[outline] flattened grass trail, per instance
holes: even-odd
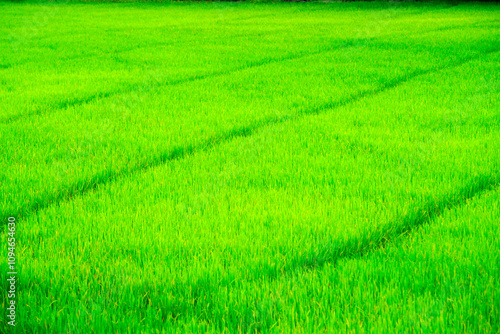
[[[440,332],[495,333],[500,331],[499,245],[498,241],[500,166],[500,7],[495,4],[385,3],[340,3],[260,4],[228,3],[106,4],[0,3],[0,215],[2,227],[12,215],[17,218],[16,245],[18,288],[15,329],[2,317],[1,329],[21,333],[123,333],[218,332],[237,333]],[[2,285],[1,304],[7,308],[7,285]],[[8,250],[5,227],[0,244],[2,251]],[[2,262],[2,282],[6,282],[7,264]]]

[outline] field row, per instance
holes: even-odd
[[[496,5],[389,3],[317,4],[86,4],[0,4],[0,50],[0,80],[0,218],[17,217],[19,290],[18,333],[163,332],[401,332],[499,332],[498,233],[500,169],[500,29]],[[0,302],[5,307],[6,295],[2,289]],[[3,233],[0,248],[7,249]],[[2,262],[2,282],[6,271]]]
[[[147,166],[162,163],[171,156],[194,147],[201,147],[242,132],[303,114],[318,112],[391,87],[419,75],[448,67],[498,51],[498,46],[489,44],[490,29],[483,28],[472,33],[468,30],[458,33],[438,32],[420,37],[419,42],[397,35],[371,41],[369,46],[347,44],[308,56],[295,57],[200,80],[190,80],[177,85],[165,85],[161,75],[155,74],[156,83],[146,79],[145,84],[129,93],[115,95],[61,108],[50,108],[38,115],[32,115],[0,124],[2,145],[1,191],[7,200],[1,205],[1,216],[22,215],[72,195],[92,188],[96,185]],[[468,42],[468,50],[460,47]],[[433,54],[428,51],[432,44]],[[14,106],[23,105],[17,101]]]
[[[24,288],[33,294],[26,320],[43,313],[43,323],[58,326],[91,326],[77,314],[91,313],[110,329],[132,328],[146,318],[153,327],[170,319],[189,322],[196,318],[216,326],[262,326],[268,328],[282,317],[295,316],[311,326],[319,324],[290,307],[275,316],[246,312],[244,323],[234,312],[243,312],[254,296],[257,308],[263,307],[257,301],[269,291],[257,289],[271,278],[269,289],[284,289],[282,276],[289,277],[311,268],[330,266],[345,257],[353,256],[426,222],[447,207],[459,204],[500,181],[500,131],[492,125],[498,123],[498,92],[479,73],[498,73],[498,55],[494,54],[455,68],[420,77],[393,89],[338,108],[259,130],[250,137],[241,137],[208,150],[99,187],[87,195],[46,208],[25,221],[28,231],[23,232],[24,241],[30,245],[22,255],[26,262],[23,268]],[[454,87],[446,97],[439,87]],[[472,75],[465,85],[462,80],[465,73]]]
[[[373,13],[374,24],[354,25],[360,21],[360,13],[345,12],[342,16],[328,19],[324,14],[304,19],[304,13],[296,13],[293,17],[284,16],[272,25],[266,24],[263,29],[260,21],[266,22],[266,16],[260,19],[250,17],[244,25],[238,24],[238,30],[230,23],[242,21],[241,13],[236,17],[224,16],[224,20],[202,25],[193,25],[192,20],[200,19],[196,16],[187,22],[175,20],[175,33],[164,28],[165,21],[157,22],[157,26],[146,27],[152,32],[145,41],[142,30],[121,29],[122,37],[111,33],[109,38],[125,44],[118,49],[99,50],[115,45],[104,39],[88,39],[86,33],[77,29],[72,36],[64,36],[64,43],[60,43],[61,36],[52,30],[60,27],[47,27],[46,36],[26,41],[31,43],[16,52],[15,37],[3,42],[5,49],[13,51],[9,56],[10,60],[18,59],[21,50],[30,50],[28,60],[19,64],[3,64],[4,89],[0,93],[3,101],[0,120],[8,122],[24,115],[40,114],[52,109],[81,104],[101,98],[143,89],[149,90],[158,86],[177,84],[212,76],[217,76],[278,61],[297,58],[354,45],[364,47],[359,50],[341,52],[344,60],[357,61],[349,58],[352,52],[362,53],[373,40],[381,40],[395,46],[392,39],[395,35],[405,40],[404,47],[413,44],[414,38],[407,41],[407,36],[435,33],[449,35],[450,31],[460,33],[460,28],[468,27],[468,34],[475,30],[480,34],[491,31],[495,26],[488,17],[479,19],[471,17],[456,23],[456,17],[450,13],[448,19],[431,28],[424,25],[417,13],[421,14],[422,10],[397,12],[392,8]],[[455,53],[458,43],[447,43],[449,49],[447,57]],[[110,30],[105,21],[95,29]],[[116,20],[116,13],[109,18],[108,25]],[[10,33],[19,38],[19,32],[11,28]],[[420,52],[423,40],[415,45]],[[41,48],[35,57],[32,50],[37,48]],[[345,25],[353,27],[346,32]],[[65,55],[74,51],[75,55]]]

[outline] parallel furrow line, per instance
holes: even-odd
[[[243,283],[249,283],[264,279],[271,281],[276,280],[286,275],[292,275],[300,271],[317,270],[328,264],[336,265],[339,261],[364,257],[364,256],[384,247],[388,244],[409,236],[423,225],[428,224],[448,210],[462,206],[468,201],[485,193],[500,188],[500,177],[483,175],[476,178],[474,182],[441,198],[428,201],[425,205],[413,209],[410,213],[383,227],[346,240],[340,240],[334,244],[323,245],[322,254],[315,253],[307,254],[284,267],[260,268],[260,270],[251,272],[249,276],[244,279]],[[216,309],[217,291],[221,288],[236,288],[234,279],[230,278],[220,281],[214,285],[208,277],[200,277],[196,284],[187,286],[177,286],[175,291],[171,291],[174,295],[178,294],[178,298],[172,298],[178,302],[173,303],[167,308],[162,310],[163,314],[170,315],[173,319],[188,318],[201,315],[196,314],[192,304],[193,300],[187,300],[181,297],[189,290],[193,299],[199,298],[203,300],[205,308],[200,320],[224,326],[222,319],[218,319],[211,310]],[[145,287],[134,287],[138,294],[144,295],[144,288],[148,289],[149,298],[148,303],[155,304],[156,294],[161,294],[161,289],[149,289]]]
[[[370,97],[391,89],[420,76],[437,72],[462,65],[470,61],[491,53],[500,52],[499,48],[482,53],[480,56],[470,57],[427,70],[418,70],[396,78],[382,85],[378,88],[364,91],[339,101],[330,101],[312,108],[299,110],[295,115],[275,116],[255,121],[246,126],[235,128],[225,133],[215,136],[196,145],[178,146],[150,160],[141,162],[132,168],[115,171],[106,170],[89,179],[76,182],[66,188],[50,194],[46,194],[36,199],[26,207],[20,207],[14,212],[2,212],[2,225],[6,222],[8,217],[13,215],[18,218],[30,216],[45,208],[84,194],[121,178],[130,176],[173,161],[185,158],[197,152],[207,151],[211,148],[241,137],[247,137],[266,127],[300,118],[306,115],[312,115],[337,108],[360,100],[366,97]]]
[[[261,67],[269,64],[295,60],[331,51],[337,49],[350,47],[356,44],[357,40],[352,40],[334,46],[324,47],[316,51],[310,52],[301,52],[281,57],[264,59],[252,62],[246,65],[231,69],[196,75],[181,79],[173,80],[163,84],[154,85],[155,88],[166,86],[174,86],[202,80],[206,79],[215,78],[235,73],[249,69]],[[76,98],[70,101],[60,103],[56,106],[52,106],[52,111],[64,109],[89,103],[98,99],[102,99],[112,97],[124,93],[137,91],[142,85],[134,85],[134,88],[120,88],[110,92],[93,94],[83,98]],[[31,112],[8,116],[0,120],[0,124],[7,124],[35,116],[50,113],[45,109],[39,109]],[[149,91],[152,89],[148,87],[145,91]]]

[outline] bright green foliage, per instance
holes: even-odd
[[[1,24],[0,55],[1,217],[18,216],[19,300],[17,331],[38,333],[137,332],[352,332],[498,332],[500,303],[498,241],[500,163],[500,24],[497,5],[466,5],[382,3],[286,4],[196,4],[46,5],[0,3]],[[39,12],[51,13],[34,28],[25,28]],[[7,249],[2,235],[1,249]]]

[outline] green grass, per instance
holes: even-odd
[[[18,333],[142,332],[382,332],[499,332],[499,317],[498,198],[500,179],[500,54],[498,5],[475,4],[454,6],[426,3],[238,4],[22,4],[0,3],[0,51],[0,138],[0,166],[1,218],[17,217]],[[7,250],[6,235],[2,234],[1,248]],[[2,291],[2,306],[7,305],[6,291]]]

